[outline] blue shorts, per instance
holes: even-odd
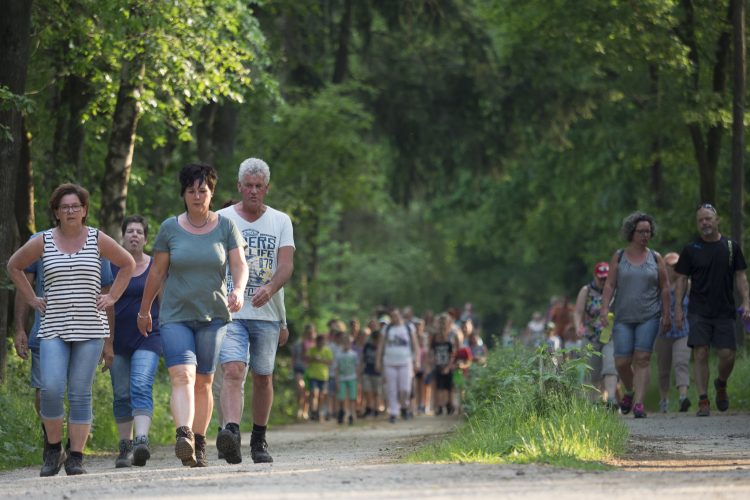
[[[659,331],[660,323],[660,318],[658,316],[640,323],[621,323],[615,322],[612,333],[612,340],[614,343],[614,357],[632,357],[634,351],[647,352],[652,352],[655,341]]]
[[[32,388],[39,389],[42,387],[40,354],[40,350],[37,346],[37,348],[29,348],[31,355],[31,379],[30,384]]]
[[[221,344],[227,329],[227,322],[222,319],[214,319],[210,321],[197,321],[173,322],[160,325],[160,334],[164,357],[167,368],[178,365],[197,365],[196,372],[204,375],[213,374],[217,366]]]
[[[317,389],[319,392],[323,392],[328,381],[316,379],[311,379],[309,380],[310,386],[310,390],[313,391]]]
[[[279,340],[280,322],[276,321],[253,320],[247,319],[234,319],[228,326],[228,330],[221,347],[220,363],[224,364],[230,362],[238,362],[247,363],[249,351],[249,367],[255,375],[272,375],[274,368],[275,358]]]

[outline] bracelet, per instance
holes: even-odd
[[[141,312],[138,312],[137,315],[138,318],[141,319],[147,319],[150,315],[150,313],[148,313],[144,316],[139,313]]]

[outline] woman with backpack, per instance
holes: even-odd
[[[623,219],[622,235],[629,242],[626,247],[615,252],[610,260],[609,273],[604,286],[600,316],[603,325],[607,325],[610,302],[614,296],[614,323],[612,335],[616,367],[626,392],[620,403],[621,414],[628,414],[632,408],[635,418],[646,418],[643,401],[649,380],[651,355],[656,337],[660,331],[668,331],[671,327],[669,283],[666,267],[661,255],[647,247],[655,232],[654,218],[644,212],[636,212]]]

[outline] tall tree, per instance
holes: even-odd
[[[7,214],[15,214],[16,193],[18,172],[21,167],[24,128],[23,123],[24,101],[30,44],[31,8],[33,2],[22,0],[3,0],[0,4],[0,11],[3,15],[0,19],[0,105],[0,186],[0,209],[5,216],[0,217],[0,263],[6,264],[18,240],[19,233],[15,218]],[[0,286],[0,381],[4,380],[7,358],[6,340],[8,329],[8,313],[11,294],[7,288]]]

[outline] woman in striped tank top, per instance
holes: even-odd
[[[105,338],[109,337],[109,326],[105,310],[113,306],[126,288],[136,264],[128,252],[107,235],[85,225],[88,209],[89,192],[77,184],[62,184],[52,194],[49,204],[56,226],[28,242],[11,256],[7,270],[17,289],[30,305],[42,314],[41,326],[39,330],[42,386],[40,412],[47,434],[49,445],[40,476],[52,476],[58,473],[64,463],[67,475],[83,474],[83,451],[92,423],[92,386],[97,364],[101,357]],[[44,297],[37,297],[24,274],[24,269],[41,258],[45,287]],[[101,293],[101,255],[120,267],[120,272],[106,295]],[[67,388],[69,407],[68,426],[69,450],[63,450],[61,445],[63,432],[64,399]]]

